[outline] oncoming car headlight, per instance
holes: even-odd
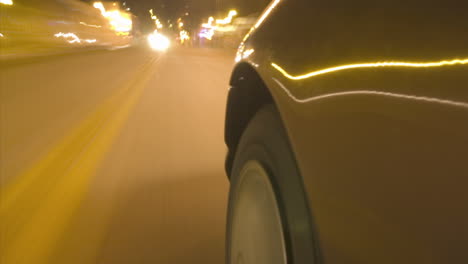
[[[153,33],[148,35],[148,42],[150,46],[153,50],[162,51],[164,51],[168,49],[170,45],[170,43],[169,39],[165,36],[157,32],[155,32]]]

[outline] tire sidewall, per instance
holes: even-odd
[[[226,263],[230,264],[230,246],[232,209],[235,198],[235,191],[239,184],[239,176],[245,164],[252,160],[257,161],[267,173],[274,191],[280,214],[285,242],[288,263],[316,263],[316,250],[313,241],[310,217],[302,182],[291,147],[276,108],[271,104],[260,109],[249,123],[240,140],[235,157],[231,173],[228,206],[226,236]]]

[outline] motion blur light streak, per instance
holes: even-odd
[[[300,80],[310,78],[316,76],[339,71],[351,69],[362,68],[370,68],[393,67],[398,67],[421,68],[440,67],[444,66],[448,66],[461,65],[468,64],[468,59],[461,59],[445,60],[437,62],[387,62],[365,63],[351,64],[338,66],[310,72],[305,74],[301,75],[294,76],[290,74],[281,67],[274,63],[270,64],[283,75],[289,79],[294,80]]]
[[[223,19],[217,19],[216,22],[218,24],[223,24],[221,25],[230,24],[232,21],[233,17],[237,15],[238,14],[236,10],[230,10],[227,17]]]
[[[186,30],[182,30],[181,32],[180,30],[180,40],[182,44],[186,41],[190,39],[190,37],[187,31]]]
[[[98,9],[100,10],[102,15],[105,16],[106,11],[103,4],[100,2],[95,2],[93,5],[93,7]]]
[[[162,29],[163,27],[163,26],[159,19],[157,19],[156,22],[157,29]]]
[[[212,28],[214,27],[213,22],[216,20],[212,17],[210,17],[209,16],[208,21],[207,23],[203,23],[202,26],[204,28]]]
[[[13,5],[13,1],[11,0],[0,0],[0,4],[9,5]]]
[[[98,25],[94,25],[88,24],[84,22],[80,22],[81,25],[85,25],[85,26],[97,28],[101,28],[103,26]]]
[[[163,28],[163,26],[159,19],[158,19],[156,15],[154,15],[153,10],[154,9],[150,9],[149,12],[151,16],[151,19],[155,21],[156,28],[159,29]]]
[[[203,23],[202,25],[202,29],[199,34],[200,39],[201,38],[204,38],[210,40],[212,40],[216,26],[212,24],[216,21],[215,20],[214,17],[209,17],[207,23]]]
[[[168,38],[156,31],[149,35],[148,36],[148,42],[151,48],[158,51],[165,51],[169,48],[170,44],[170,42]]]
[[[1,33],[0,32],[0,37],[3,38],[5,36]]]
[[[107,18],[109,19],[111,26],[115,31],[120,32],[127,32],[131,31],[132,27],[132,20],[131,20],[129,15],[127,14],[122,13],[118,11],[113,11],[106,13],[108,14]]]
[[[300,99],[293,95],[281,82],[274,78],[272,78],[285,92],[288,96],[296,102],[301,103],[307,103],[324,99],[329,98],[345,96],[360,95],[371,95],[392,97],[397,98],[410,100],[414,100],[433,103],[449,105],[464,108],[468,108],[468,103],[436,98],[431,97],[410,95],[376,91],[368,90],[359,90],[344,92],[331,93],[312,97],[303,99]]]
[[[65,38],[69,43],[79,43],[81,42],[79,38],[73,33],[63,33],[61,32],[54,35],[54,36],[58,38],[61,37]],[[72,39],[70,40],[67,39]]]
[[[102,15],[108,20],[111,27],[114,31],[119,32],[123,32],[127,33],[131,31],[132,29],[132,20],[130,14],[116,10],[106,11],[106,10],[102,2],[95,2],[92,6],[100,10]]]
[[[280,2],[282,0],[275,0],[267,9],[254,26],[254,28],[258,28],[269,15],[273,10]]]
[[[274,0],[267,8],[263,14],[261,16],[256,23],[249,31],[245,36],[243,40],[243,41],[247,40],[247,39],[254,30],[259,27],[270,14],[273,10],[281,1],[282,0]]]
[[[227,17],[226,17],[222,19],[216,19],[212,16],[208,18],[208,22],[202,24],[202,29],[199,34],[199,38],[204,38],[209,40],[213,40],[212,39],[215,33],[215,30],[222,31],[228,31],[230,30],[222,27],[225,26],[229,24],[231,24],[233,17],[237,15],[238,14],[236,10],[230,10]]]
[[[80,43],[83,41],[89,43],[94,43],[98,41],[95,39],[80,39],[76,34],[72,33],[66,33],[60,32],[54,35],[54,36],[58,38],[62,37],[66,39],[67,41],[68,42],[72,44],[75,43]]]
[[[204,38],[210,40],[212,40],[214,34],[214,30],[204,29],[199,33],[199,37]]]

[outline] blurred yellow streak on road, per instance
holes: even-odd
[[[155,58],[151,58],[141,69],[137,69],[137,75],[120,89],[94,112],[54,147],[41,159],[7,185],[0,189],[0,217],[1,221],[0,254],[0,264],[36,264],[49,263],[48,258],[53,252],[57,242],[60,238],[87,191],[88,183],[121,129],[148,82],[153,77]]]

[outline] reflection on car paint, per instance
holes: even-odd
[[[397,98],[402,99],[419,101],[424,102],[441,104],[454,106],[468,109],[468,103],[444,99],[429,97],[394,93],[377,91],[367,90],[358,90],[342,92],[330,93],[312,97],[300,99],[293,95],[287,87],[278,80],[276,78],[272,78],[285,92],[290,98],[296,102],[301,103],[307,103],[320,100],[335,97],[355,95],[366,95],[383,96]]]
[[[273,10],[281,1],[282,0],[274,0],[267,8],[265,11],[258,20],[257,22],[249,31],[245,36],[243,40],[244,41],[246,41],[252,32],[261,25],[264,21],[270,14]]]
[[[364,63],[350,64],[337,66],[333,67],[310,72],[305,74],[294,76],[290,74],[280,66],[275,63],[271,63],[271,66],[281,73],[282,75],[291,80],[301,80],[306,79],[320,75],[345,70],[360,68],[370,68],[393,67],[398,67],[421,68],[440,67],[444,66],[448,66],[461,65],[468,64],[468,58],[466,59],[462,59],[444,60],[436,62],[404,62],[390,61],[386,62]]]

